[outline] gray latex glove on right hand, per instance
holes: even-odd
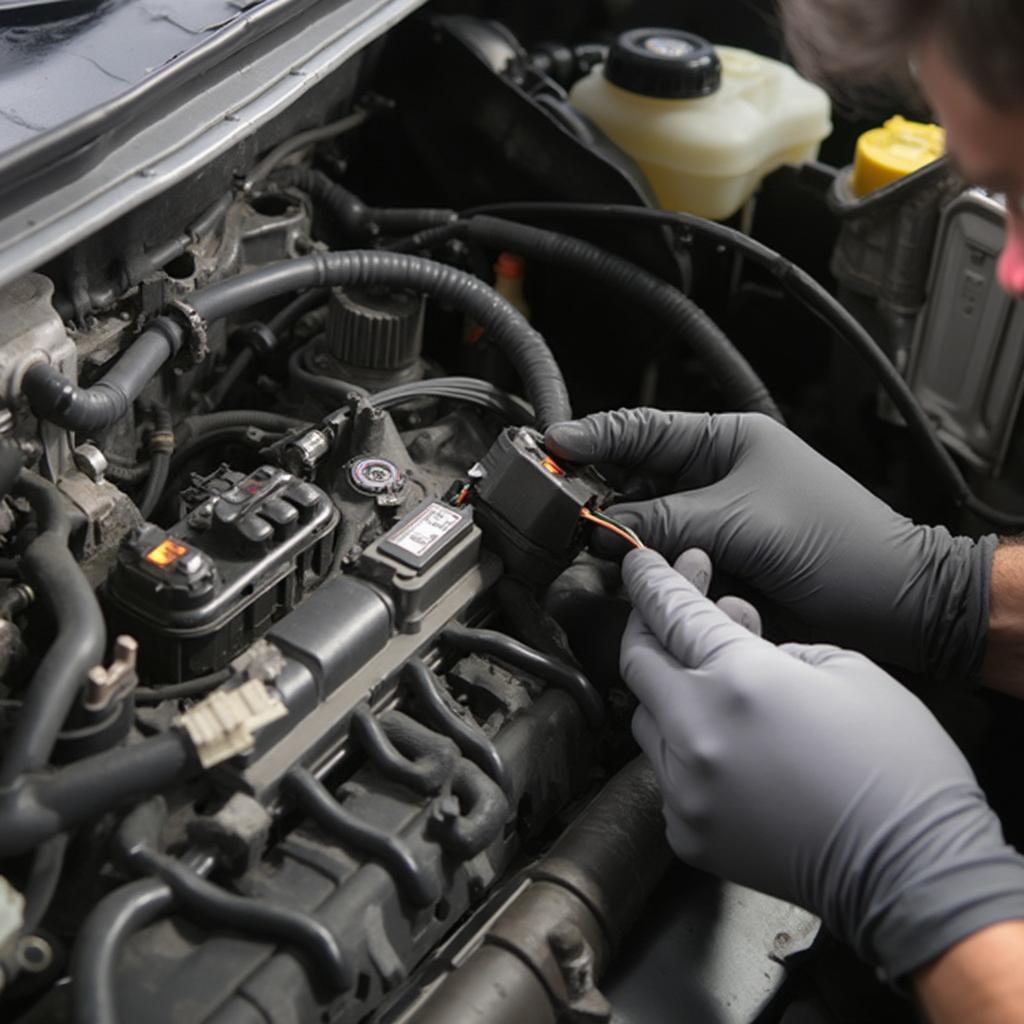
[[[828,639],[886,661],[938,677],[970,678],[980,669],[988,623],[990,576],[995,537],[975,541],[951,535],[945,528],[920,526],[901,516],[785,428],[760,414],[705,415],[638,409],[597,414],[549,428],[545,443],[554,454],[578,462],[616,465],[664,482],[666,494],[653,500],[620,504],[608,511],[638,532],[643,541],[672,560],[690,546],[707,550],[717,568],[745,582]]]
[[[828,927],[893,980],[921,967],[974,932],[1001,921],[1024,918],[1024,861],[1008,844],[965,759],[925,706],[912,694],[861,655],[832,647],[774,646],[744,629],[652,551],[635,551],[625,558],[622,577],[635,607],[622,643],[621,672],[640,701],[633,732],[653,765],[661,787],[670,845],[683,860],[726,878],[798,904],[820,915]]]

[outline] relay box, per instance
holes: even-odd
[[[193,506],[187,517],[168,530],[148,523],[125,538],[104,595],[118,628],[140,640],[140,664],[147,676],[161,683],[172,683],[221,669],[329,574],[337,512],[325,492],[275,467],[264,466],[246,475],[224,467],[196,484],[190,493]]]

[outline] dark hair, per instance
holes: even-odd
[[[1020,0],[778,0],[788,48],[797,66],[807,75],[846,98],[897,90],[906,94],[912,82],[907,63],[911,49],[926,32],[937,29],[952,58],[980,95],[992,105],[1002,108],[1024,105],[1024,2]]]

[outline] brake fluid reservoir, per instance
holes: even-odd
[[[597,66],[571,89],[570,102],[643,167],[662,207],[724,220],[739,210],[769,172],[786,163],[800,163],[815,159],[821,142],[831,133],[831,104],[824,91],[802,78],[790,66],[745,50],[713,46],[702,38],[676,30],[650,28],[627,31],[614,42],[605,64]]]

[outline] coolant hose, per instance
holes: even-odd
[[[709,316],[684,293],[638,265],[578,238],[543,229],[486,216],[474,217],[415,236],[408,244],[410,248],[420,244],[427,249],[453,237],[498,249],[505,249],[587,276],[629,302],[645,308],[676,334],[702,362],[730,404],[740,410],[763,413],[782,423],[783,418],[768,389],[746,359]]]
[[[99,382],[87,388],[79,388],[48,363],[40,362],[29,367],[23,376],[22,390],[36,416],[68,429],[89,433],[104,429],[122,418],[145,387],[167,360],[180,349],[184,335],[183,326],[170,317],[162,316],[154,320]]]
[[[197,774],[201,769],[193,743],[184,731],[172,729],[137,742],[79,760],[58,771],[23,775],[12,784],[0,789],[0,858],[15,857],[27,853],[54,835],[67,831],[117,808],[133,804]]]
[[[14,484],[14,492],[28,500],[38,519],[39,532],[21,556],[22,575],[49,610],[56,625],[56,639],[36,669],[0,763],[0,787],[10,786],[25,772],[43,768],[49,760],[58,735],[78,695],[82,692],[89,670],[101,662],[106,646],[106,624],[93,588],[67,546],[72,525],[62,496],[56,486],[23,469]]]
[[[192,295],[192,306],[209,322],[228,316],[256,303],[301,289],[340,286],[354,286],[402,288],[425,294],[454,308],[479,324],[517,372],[537,415],[539,428],[572,416],[568,393],[560,369],[546,343],[517,310],[490,287],[472,275],[429,259],[398,253],[356,250],[313,255],[276,263],[212,285]]]
[[[317,203],[327,208],[343,227],[361,242],[368,242],[381,233],[388,234],[406,234],[454,221],[457,216],[454,211],[429,208],[376,208],[368,206],[355,195],[322,172],[302,167],[293,167],[274,172],[273,178],[276,183],[287,186],[293,186],[305,192]]]
[[[568,393],[562,374],[547,344],[514,307],[483,282],[469,274],[421,257],[396,253],[357,250],[313,255],[272,264],[206,287],[191,296],[191,309],[208,323],[235,314],[257,303],[300,290],[338,286],[356,286],[401,288],[425,294],[454,308],[479,324],[517,372],[537,415],[539,429],[572,416]],[[180,346],[183,327],[166,316],[153,322],[101,381],[86,390],[75,386],[50,366],[40,363],[26,370],[23,387],[37,416],[73,430],[98,430],[120,419],[145,384]]]

